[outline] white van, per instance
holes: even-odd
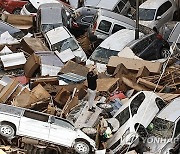
[[[84,4],[85,6],[89,6],[94,7],[106,9],[111,11],[117,13],[125,15],[127,15],[127,14],[130,10],[130,2],[127,0],[86,0]]]
[[[103,9],[99,9],[97,13],[95,18],[94,19],[93,23],[90,25],[89,30],[90,36],[91,34],[96,35],[98,40],[103,40],[105,39],[112,34],[122,29],[135,29],[136,25],[135,21],[134,21],[131,19],[122,15],[106,10]]]
[[[77,63],[85,62],[87,59],[87,57],[85,53],[81,47],[78,43],[78,42],[75,38],[69,31],[66,27],[62,26],[51,30],[44,34],[45,40],[47,44],[47,45],[51,51],[66,52],[68,55],[64,57],[67,58],[67,56],[73,56],[75,57]],[[66,51],[67,51],[69,52],[67,53]]]
[[[49,3],[60,3],[56,0],[29,0],[29,2],[23,6],[23,8],[21,10],[20,14],[23,15],[32,15],[36,16],[37,11],[38,7],[42,4]]]

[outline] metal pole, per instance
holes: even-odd
[[[136,24],[135,35],[135,39],[138,39],[139,37],[139,0],[136,0]]]

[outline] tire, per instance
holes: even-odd
[[[15,14],[19,15],[21,11],[21,10],[22,9],[18,8],[14,10],[13,13],[14,14]]]
[[[161,53],[161,58],[166,58],[170,56],[171,54],[169,49],[165,48],[163,48],[162,50],[161,48],[161,52],[160,55]]]
[[[113,111],[113,108],[111,104],[104,103],[100,103],[98,104],[96,105],[107,112],[109,112]]]
[[[74,145],[74,149],[76,153],[81,154],[89,154],[91,151],[90,145],[86,142],[81,140],[77,141],[76,141]]]
[[[15,129],[13,128],[14,127],[9,124],[4,123],[0,125],[0,135],[6,138],[7,139],[12,139],[15,135]]]

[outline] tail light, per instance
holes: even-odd
[[[163,40],[163,39],[162,35],[158,34],[156,35],[157,39],[162,40]]]

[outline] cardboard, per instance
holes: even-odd
[[[58,103],[59,103],[62,108],[63,108],[66,103],[70,97],[70,92],[68,91],[64,88],[62,88],[56,95],[54,100]]]
[[[70,60],[71,61],[68,61],[60,71],[60,73],[69,73],[69,72],[77,74],[82,76],[86,76],[89,70],[89,68],[87,68],[87,67],[77,63]]]
[[[34,97],[35,95],[38,101],[39,101],[43,99],[47,99],[51,96],[39,83],[37,86],[32,89],[31,93],[33,93]]]
[[[5,86],[0,93],[0,103],[5,103],[12,94],[16,89],[18,87],[19,83],[17,80],[13,80]]]
[[[8,14],[2,14],[1,18],[2,20],[11,24],[17,28],[20,29],[28,29],[32,27],[33,27],[33,16],[22,15]]]
[[[32,54],[36,51],[49,51],[49,50],[43,43],[39,38],[28,38],[26,37],[22,39],[20,44],[21,44],[23,50],[31,55]]]
[[[118,86],[117,83],[118,85],[119,78],[105,78],[101,79],[97,79],[97,91],[104,92],[111,92],[115,90]]]
[[[12,102],[12,104],[16,106],[21,107],[27,108],[31,106],[31,104],[34,104],[32,103],[37,102],[37,100],[36,96],[31,93],[26,87],[21,93],[17,96],[16,97]]]
[[[34,73],[40,66],[40,59],[37,55],[33,54],[27,59],[27,60],[24,67],[24,72],[26,77],[32,77]]]
[[[115,56],[111,56],[109,61],[107,65],[107,71],[109,74],[113,74],[115,69],[118,65],[122,63],[127,69],[132,70],[138,71],[141,67],[146,66],[148,70],[152,73],[160,73],[161,67],[162,67],[162,63],[158,62],[147,61],[143,60],[135,59],[128,58]]]

